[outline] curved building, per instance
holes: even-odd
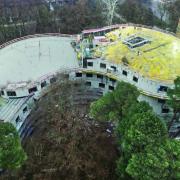
[[[117,81],[123,81],[128,82],[136,86],[139,90],[141,94],[139,98],[140,101],[147,101],[158,115],[163,115],[167,116],[171,111],[166,103],[167,98],[167,92],[168,88],[173,88],[173,82],[176,77],[180,75],[180,39],[173,34],[156,28],[151,28],[140,25],[126,24],[117,26],[113,26],[113,32],[108,28],[83,31],[83,39],[81,43],[81,49],[79,52],[85,59],[84,64],[85,70],[89,73],[88,77],[92,76],[92,81],[87,83],[97,87],[103,88],[107,91],[113,89]],[[93,79],[100,80],[98,84]]]
[[[161,116],[166,116],[171,115],[171,110],[166,104],[168,88],[173,88],[173,82],[176,77],[180,75],[180,39],[168,32],[139,25],[127,24],[121,24],[98,29],[84,30],[81,37],[77,36],[64,35],[60,34],[49,34],[28,36],[8,42],[0,46],[0,89],[1,93],[0,102],[0,120],[11,122],[17,129],[22,138],[26,134],[32,132],[31,126],[25,121],[31,111],[35,99],[41,97],[43,91],[51,84],[56,81],[56,75],[60,72],[66,73],[71,80],[83,80],[89,88],[98,89],[98,93],[103,94],[114,90],[119,81],[124,81],[136,86],[140,92],[139,101],[145,101],[149,103],[157,114]]]

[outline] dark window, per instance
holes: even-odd
[[[91,86],[91,82],[87,81],[86,84],[87,86]]]
[[[99,87],[101,88],[105,88],[105,84],[103,83],[99,83]]]
[[[16,92],[14,91],[7,91],[7,95],[10,96],[16,96]]]
[[[1,95],[4,95],[4,91],[1,91]]]
[[[133,77],[133,81],[138,82],[138,78],[134,76]]]
[[[114,87],[113,86],[109,86],[109,90],[114,90]]]
[[[93,66],[93,62],[88,62],[87,65],[92,67]]]
[[[100,68],[104,68],[105,69],[106,68],[106,64],[102,63],[100,63]]]
[[[56,82],[56,78],[54,77],[50,79],[50,83],[52,84]]]
[[[93,44],[89,44],[89,48],[92,49],[93,48]]]
[[[110,81],[114,83],[116,82],[116,80],[111,78],[109,78]]]
[[[26,113],[28,109],[27,108],[26,106],[23,110],[23,113]]]
[[[115,71],[118,69],[114,66],[111,66],[111,68]]]
[[[16,121],[17,124],[20,120],[20,117],[18,116],[15,121]]]
[[[103,79],[103,75],[97,74],[97,78],[99,79]]]
[[[30,94],[37,91],[37,87],[36,86],[32,88],[31,88],[27,91],[29,91],[29,95]]]
[[[127,76],[127,71],[123,70],[122,73],[123,75]]]
[[[41,88],[47,87],[46,86],[47,84],[45,80],[44,82],[41,83]]]
[[[163,108],[162,111],[162,113],[169,113],[169,109],[167,108]]]
[[[82,73],[78,73],[80,72],[76,73],[76,77],[82,77]]]
[[[93,74],[89,73],[88,74],[87,72],[86,77],[93,77]]]
[[[158,90],[159,91],[167,92],[168,88],[167,86],[160,86]]]
[[[163,99],[158,99],[159,104],[160,103],[163,103],[163,105],[166,101]]]

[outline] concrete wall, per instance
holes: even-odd
[[[100,59],[90,59],[92,60],[87,60],[87,70],[99,72],[103,73],[107,75],[111,75],[118,79],[120,81],[124,81],[134,85],[141,91],[150,96],[161,98],[166,98],[167,100],[167,96],[166,92],[162,91],[159,91],[160,86],[165,86],[171,88],[173,88],[173,84],[170,84],[163,82],[152,80],[145,77],[144,77],[137,72],[133,71],[126,66],[120,64],[118,65],[111,63],[108,61]],[[106,68],[102,68],[100,65],[102,64],[106,64]],[[113,68],[111,68],[112,66],[116,67],[116,71],[110,70]],[[93,64],[93,66],[88,66],[88,62],[94,63]],[[135,82],[133,79],[135,76],[138,80],[138,82]],[[123,75],[123,71],[125,71],[127,72],[127,76],[125,75]]]

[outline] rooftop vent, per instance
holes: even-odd
[[[138,47],[142,46],[148,43],[150,43],[150,40],[143,38],[139,36],[131,36],[129,37],[125,40],[122,42],[125,44],[130,48],[132,49]]]

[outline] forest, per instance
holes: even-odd
[[[54,3],[53,8],[48,4],[41,0],[35,1],[11,1],[6,7],[6,4],[0,3],[0,42],[2,43],[15,38],[31,34],[40,33],[49,33],[58,32],[68,34],[75,34],[79,33],[84,29],[101,27],[107,25],[111,24],[132,22],[133,23],[142,24],[152,26],[156,26],[170,31],[175,32],[180,14],[180,1],[178,0],[166,3],[163,5],[159,5],[158,8],[161,17],[159,18],[153,14],[152,10],[144,6],[141,1],[137,0],[115,1],[110,1],[98,0],[82,0],[72,1],[67,3],[55,4]],[[168,13],[168,20],[164,22],[163,17]],[[113,7],[111,2],[114,2]]]

